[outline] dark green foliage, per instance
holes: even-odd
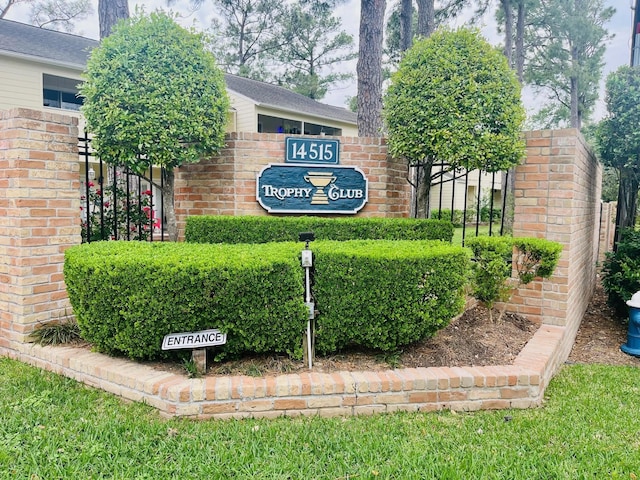
[[[483,206],[480,210],[480,218],[482,222],[490,222],[488,221],[494,222],[499,221],[501,217],[501,209],[497,208],[492,209],[488,206]]]
[[[301,243],[244,244],[240,245],[130,242],[115,241],[86,244],[66,250],[64,275],[70,299],[83,337],[101,351],[122,354],[135,359],[154,358],[170,355],[160,349],[165,334],[216,328],[227,333],[227,345],[215,347],[218,358],[246,353],[286,353],[299,358],[308,311],[304,303],[303,269],[300,264]],[[347,242],[315,241],[312,248],[316,256],[314,300],[321,313],[318,319],[318,351],[328,353],[352,344],[392,352],[403,345],[430,335],[447,324],[461,309],[464,302],[463,287],[467,277],[468,254],[466,249],[432,241],[355,241]]]
[[[152,358],[160,356],[162,337],[170,333],[195,331],[215,327],[228,334],[227,344],[215,349],[222,354],[239,354],[245,352],[285,352],[298,357],[301,353],[301,338],[307,316],[307,310],[303,302],[303,279],[298,258],[299,245],[292,244],[236,246],[133,242],[98,242],[71,248],[65,252],[65,280],[70,299],[83,337],[101,351],[124,354],[132,358]]]
[[[78,325],[75,321],[66,321],[61,323],[51,323],[43,325],[32,332],[31,337],[34,338],[35,342],[41,345],[57,345],[74,343],[82,339]]]
[[[495,302],[508,300],[513,289],[519,285],[509,282],[511,278],[512,266],[509,262],[513,257],[519,284],[529,284],[535,277],[549,278],[553,273],[557,265],[562,249],[562,244],[539,238],[520,238],[479,236],[467,239],[466,244],[473,251],[472,295],[491,309]],[[515,248],[515,258],[512,252]]]
[[[608,296],[608,303],[615,308],[617,314],[622,317],[626,317],[629,311],[625,301],[630,300],[633,294],[640,290],[640,231],[632,229],[624,229],[621,234],[621,240],[618,244],[617,252],[608,252],[602,270],[602,280],[603,286]]]
[[[472,170],[478,168],[491,172],[507,169],[518,164],[524,155],[524,144],[521,137],[521,126],[526,116],[520,100],[520,86],[504,55],[486,41],[477,30],[461,28],[454,31],[440,29],[427,38],[419,39],[405,54],[398,69],[393,75],[384,98],[384,115],[388,133],[389,152],[397,157],[406,158],[410,165],[423,164],[431,165],[436,161],[445,160],[455,168],[462,167]]]
[[[110,164],[126,165],[136,172],[143,172],[152,165],[159,165],[172,169],[184,163],[198,162],[202,156],[216,152],[224,146],[224,131],[229,103],[222,71],[217,66],[213,55],[204,49],[204,37],[180,27],[170,15],[158,11],[147,16],[140,15],[119,23],[92,53],[88,59],[85,80],[80,89],[85,101],[82,109],[89,131],[95,135],[92,144],[100,158]]]
[[[401,346],[432,335],[463,310],[464,300],[463,288],[466,282],[469,259],[466,249],[438,242],[422,241],[372,241],[328,242],[314,244],[315,263],[314,284],[316,307],[320,313],[317,322],[316,348],[319,353],[327,353],[353,346],[378,349],[388,352],[395,351]]]
[[[507,282],[511,275],[511,266],[510,262],[513,249],[513,239],[509,237],[497,237],[479,236],[467,239],[466,244],[473,251],[472,282],[471,280],[472,294],[477,300],[484,303],[490,311],[496,302],[508,300],[512,288]]]
[[[513,238],[513,245],[516,250],[515,266],[519,279],[522,284],[529,284],[535,277],[547,278],[551,277],[556,267],[562,251],[562,245],[542,238]]]
[[[187,242],[202,243],[256,243],[298,241],[299,232],[313,231],[317,240],[339,240],[337,241],[378,239],[385,240],[442,240],[450,242],[453,236],[453,226],[450,221],[443,220],[371,218],[335,218],[313,217],[219,216],[193,216],[187,218],[185,237]]]
[[[464,211],[456,209],[453,212],[453,217],[451,209],[443,209],[439,210],[435,209],[431,211],[431,218],[440,220],[451,221],[454,227],[457,228],[462,226],[464,221]]]

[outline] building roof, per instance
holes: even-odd
[[[252,100],[260,106],[271,107],[301,114],[306,114],[354,124],[357,122],[357,115],[347,109],[324,104],[282,87],[226,73],[225,77],[227,88]]]
[[[90,51],[100,43],[92,39],[37,27],[0,18],[0,51],[11,56],[31,59],[40,62],[84,70]],[[356,114],[346,109],[321,103],[281,87],[229,74],[225,74],[228,89],[253,101],[261,106],[354,124],[358,121]]]
[[[0,50],[10,55],[58,65],[64,65],[84,70],[90,50],[100,44],[96,40],[37,27],[0,18]]]

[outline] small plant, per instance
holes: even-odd
[[[391,352],[384,352],[376,358],[382,361],[387,364],[390,368],[395,369],[400,367],[402,363],[401,360],[401,356],[403,352],[399,350]]]
[[[86,195],[81,196],[81,210],[83,214],[82,231],[82,242],[117,239],[138,240],[148,240],[152,228],[160,228],[160,224],[152,209],[152,190],[146,190],[139,193],[132,187],[127,188],[129,175],[117,172],[115,182],[101,189],[92,182],[88,182]]]
[[[31,335],[34,339],[36,343],[44,346],[51,345],[69,344],[79,342],[81,339],[80,331],[77,323],[73,320],[69,320],[64,322],[53,322],[45,324],[33,331]]]
[[[509,300],[513,292],[522,285],[530,283],[536,277],[548,278],[553,274],[563,248],[559,243],[537,238],[521,238],[480,236],[468,239],[467,244],[473,251],[473,261],[471,286],[473,296],[487,306],[491,320],[493,320],[492,310],[496,302],[505,302]],[[517,278],[511,278],[512,266],[511,262],[514,248],[515,254],[513,266],[517,274]],[[500,321],[506,306],[500,312],[497,320]]]
[[[462,226],[464,221],[464,211],[456,209],[452,213],[451,209],[435,209],[431,211],[431,216],[430,218],[434,219],[450,221],[453,225],[453,226],[457,228]]]
[[[202,375],[199,371],[195,361],[191,358],[182,358],[182,366],[186,373],[189,378],[198,378]]]
[[[253,377],[259,377],[263,376],[263,372],[260,368],[260,366],[252,362],[247,367],[246,371],[246,375]]]

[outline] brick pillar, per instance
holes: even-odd
[[[225,148],[215,157],[204,159],[196,164],[184,165],[176,169],[175,206],[180,240],[184,239],[186,218],[191,215],[268,215],[256,200],[256,178],[261,169],[272,163],[284,163],[286,134],[235,132],[227,135]],[[369,198],[367,204],[356,216],[363,217],[408,217],[410,213],[411,190],[407,178],[408,169],[406,161],[390,158],[385,138],[371,137],[340,137],[341,147],[341,165],[360,167],[369,180]]]
[[[596,279],[596,264],[599,244],[600,200],[602,168],[589,150],[583,138],[576,129],[530,132],[526,134],[527,156],[525,163],[516,168],[514,227],[513,234],[519,237],[536,237],[556,241],[563,245],[563,251],[557,268],[551,280],[535,281],[523,287],[513,296],[510,308],[542,323],[569,327],[576,330],[592,295]]]
[[[80,225],[79,168],[77,141],[77,119],[59,114],[25,109],[14,109],[0,112],[0,350],[29,340],[29,335],[38,324],[61,319],[71,313],[63,277],[64,250],[70,246],[81,243]]]

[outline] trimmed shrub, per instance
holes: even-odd
[[[65,251],[65,279],[69,296],[83,338],[102,352],[125,355],[134,359],[151,359],[173,355],[160,349],[165,334],[216,328],[227,334],[227,345],[215,347],[218,359],[248,353],[284,353],[299,358],[302,352],[302,338],[308,315],[304,300],[303,270],[300,264],[301,243],[275,243],[260,245],[209,245],[113,241],[84,244]],[[437,241],[356,241],[346,242],[314,241],[315,265],[314,300],[320,312],[317,322],[317,350],[324,354],[352,345],[389,351],[433,334],[460,312],[464,303],[463,289],[468,270],[468,250]]]
[[[376,239],[383,240],[442,240],[450,242],[453,236],[453,226],[450,221],[429,219],[387,218],[331,218],[307,216],[295,217],[239,216],[192,216],[187,218],[185,236],[186,242],[201,243],[259,243],[297,241],[299,232],[313,231],[317,240],[335,240],[339,241]]]
[[[481,222],[489,222],[491,216],[491,222],[498,222],[501,218],[501,208],[494,208],[492,209],[488,206],[483,206],[480,210],[480,218]]]
[[[541,238],[535,238],[523,237],[521,238],[512,238],[513,244],[516,250],[515,267],[519,280],[523,284],[529,284],[535,277],[548,278],[552,276],[560,257],[563,248],[561,244]]]
[[[313,250],[315,255],[314,290],[316,306],[320,313],[317,320],[316,349],[320,354],[337,351],[350,346],[394,351],[403,345],[431,336],[462,311],[464,304],[464,291],[469,263],[469,255],[466,249],[438,242],[397,241],[393,242],[377,241],[327,242],[314,243]]]
[[[490,312],[497,301],[506,301],[511,295],[511,286],[508,282],[511,276],[511,260],[513,249],[513,239],[509,237],[478,236],[467,239],[466,244],[473,252],[472,276],[471,284],[472,296],[487,306]]]
[[[453,210],[453,217],[451,209],[443,209],[439,210],[435,209],[431,211],[431,219],[443,220],[451,222],[455,228],[462,227],[464,220],[464,211],[457,209]]]
[[[514,289],[523,284],[527,284],[537,277],[547,278],[552,275],[557,265],[562,249],[562,245],[545,239],[524,237],[522,238],[483,236],[467,239],[466,244],[473,252],[473,262],[471,287],[473,296],[486,305],[490,312],[496,302],[509,300]],[[515,270],[518,277],[516,282],[511,281],[512,266]],[[515,248],[515,259],[512,253]],[[509,264],[513,258],[513,265]]]
[[[295,357],[301,356],[301,337],[305,327],[308,311],[304,304],[304,289],[299,258],[300,244],[240,245],[198,245],[179,243],[115,242],[92,242],[65,251],[64,275],[68,293],[83,337],[101,351],[109,353],[120,353],[134,359],[148,359],[169,355],[160,348],[165,334],[216,328],[227,333],[227,344],[216,348],[221,355],[236,355],[246,352],[285,352]]]
[[[628,307],[625,302],[630,300],[633,294],[640,290],[640,231],[628,228],[622,231],[616,252],[608,252],[602,267],[602,281],[603,287],[608,297],[608,302],[615,310],[617,315],[625,319],[628,315]]]

